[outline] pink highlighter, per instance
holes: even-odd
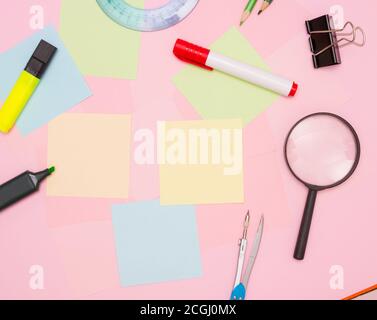
[[[211,51],[211,50],[201,47],[180,39],[177,39],[173,52],[179,59],[212,71],[214,69],[259,86],[270,90],[284,96],[292,97],[297,93],[298,86],[295,82],[273,74],[269,72],[235,60],[220,54]]]

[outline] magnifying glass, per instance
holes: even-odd
[[[294,258],[298,260],[304,259],[315,203],[318,191],[335,187],[346,181],[354,172],[359,162],[360,156],[360,144],[359,139],[355,130],[346,120],[335,114],[321,112],[309,115],[295,124],[288,134],[285,145],[285,157],[288,166],[293,175],[309,189],[305,207],[297,240],[294,254]]]

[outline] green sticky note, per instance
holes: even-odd
[[[86,75],[93,76],[132,79],[136,79],[138,59],[140,43],[140,33],[123,27],[112,21],[101,9],[95,0],[62,0],[61,9],[61,24],[60,33],[64,42],[75,60],[81,72]],[[128,3],[137,7],[142,7],[144,0],[127,0]]]
[[[188,100],[204,119],[229,119],[238,118],[242,119],[245,125],[254,119],[268,108],[279,96],[273,92],[217,71],[215,70],[211,72],[188,64],[179,74],[174,77],[173,82],[180,91]],[[234,26],[210,47],[216,52],[263,69],[269,70],[268,66],[248,41]]]

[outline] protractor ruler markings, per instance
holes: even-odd
[[[166,5],[153,9],[142,9],[134,7],[122,0],[96,0],[101,9],[115,22],[127,28],[138,31],[156,31],[168,28],[178,23],[188,16],[196,6],[199,0],[170,0]]]

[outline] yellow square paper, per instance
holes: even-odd
[[[62,0],[61,9],[61,24],[60,33],[67,47],[73,56],[81,72],[85,75],[101,77],[110,77],[117,78],[136,79],[140,41],[140,33],[126,28],[119,25],[113,21],[104,13],[95,0]],[[145,1],[141,0],[127,0],[128,3],[137,7],[141,7]]]
[[[131,121],[129,115],[85,114],[79,114],[71,113],[62,115],[50,123],[48,129],[48,162],[56,167],[56,171],[49,180],[47,186],[47,194],[52,196],[92,197],[113,198],[127,198],[129,187],[130,153]]]
[[[160,200],[162,205],[189,204],[236,203],[240,203],[244,201],[243,186],[243,159],[242,120],[202,120],[196,121],[161,122],[158,125],[158,149],[160,168]]]
[[[241,118],[245,125],[254,119],[268,108],[279,96],[272,92],[265,89],[241,80],[215,70],[211,72],[195,66],[187,65],[179,74],[174,77],[173,81],[176,86],[204,119],[222,119]],[[233,27],[216,41],[210,48],[216,52],[235,59],[242,62],[247,63],[265,70],[269,70],[269,68],[257,51],[252,47],[248,41],[237,29]]]

